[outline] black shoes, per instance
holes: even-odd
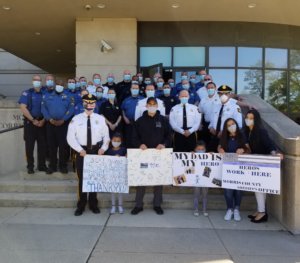
[[[32,168],[28,168],[27,173],[30,174],[34,174],[34,169]]]
[[[100,213],[100,209],[97,207],[93,207],[95,208],[91,208],[89,209],[93,212],[91,213],[98,214]]]
[[[49,167],[48,168],[46,171],[46,174],[51,174],[57,171],[55,170],[54,170]]]
[[[257,216],[252,215],[248,215],[249,220],[250,219],[253,219]]]
[[[68,173],[68,169],[65,167],[63,168],[61,168],[60,171],[62,174],[67,174]]]
[[[81,216],[83,214],[84,210],[85,209],[79,208],[78,207],[75,211],[74,215],[77,216]]]
[[[251,219],[251,222],[254,223],[258,223],[267,222],[268,220],[268,214],[265,214],[264,216],[257,220],[254,219],[256,218]]]
[[[164,212],[160,206],[159,207],[155,207],[153,208],[156,213],[156,214],[161,215],[164,213]]]
[[[38,171],[45,172],[49,169],[48,168],[47,166],[42,166],[38,168]]]
[[[138,207],[134,207],[132,211],[131,212],[132,215],[136,215],[143,211],[143,208]]]

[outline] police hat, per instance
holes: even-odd
[[[219,93],[227,93],[232,91],[232,87],[231,89],[230,87],[226,85],[223,85],[219,87],[217,91]]]
[[[97,99],[94,95],[90,94],[87,94],[83,96],[82,99],[83,101],[89,104],[95,103],[97,100]]]

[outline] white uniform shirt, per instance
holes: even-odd
[[[220,131],[224,130],[223,129],[224,122],[229,118],[233,118],[238,124],[239,128],[242,128],[242,116],[240,107],[237,104],[237,100],[233,99],[230,98],[224,105],[223,112],[222,110],[221,122]],[[217,127],[218,118],[219,114],[222,104],[214,104],[214,105],[211,117],[211,121],[209,127],[209,128],[213,128],[216,129]]]
[[[146,107],[148,98],[143,98],[145,99],[139,100],[135,110],[135,121],[143,115],[144,111],[148,110],[147,109]],[[165,116],[165,107],[163,101],[157,98],[156,98],[158,105],[158,110],[160,111],[160,115]]]
[[[197,93],[200,98],[200,100],[202,100],[207,97],[208,97],[207,89],[204,85],[203,87],[199,88],[197,92]]]
[[[76,151],[79,152],[83,150],[82,146],[87,146],[87,127],[88,115],[84,112],[75,116],[74,116],[70,123],[68,128],[67,139],[68,144]],[[90,114],[91,129],[92,141],[92,145],[96,145],[98,142],[102,141],[102,145],[101,150],[102,148],[105,152],[108,148],[110,140],[109,135],[109,131],[105,121],[104,117],[98,114],[94,113]]]
[[[204,114],[205,122],[210,123],[213,111],[214,104],[221,104],[219,97],[216,91],[215,93],[211,98],[207,96],[207,97],[201,100],[198,108],[200,113]]]
[[[189,127],[189,132],[192,133],[198,130],[200,126],[201,120],[201,113],[199,113],[197,106],[188,103],[186,104],[185,105],[186,109],[187,125],[188,129]],[[170,124],[173,130],[181,134],[184,134],[183,125],[183,104],[180,104],[176,105],[171,109],[169,118]]]

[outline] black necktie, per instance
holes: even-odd
[[[91,127],[90,116],[88,116],[87,125],[87,148],[88,150],[92,149],[92,140],[91,131]]]
[[[221,122],[222,114],[224,106],[224,104],[222,104],[221,109],[220,109],[218,118],[216,130],[217,134],[219,133],[221,126]]]
[[[187,130],[187,120],[186,107],[184,103],[183,108],[183,128],[182,126],[183,130]]]

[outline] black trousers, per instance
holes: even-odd
[[[67,168],[67,164],[68,158],[67,149],[69,149],[66,138],[67,134],[68,126],[68,122],[64,122],[64,124],[60,126],[55,126],[48,122],[47,125],[47,140],[49,148],[50,160],[50,165],[49,165],[52,170],[57,170],[57,152],[59,149],[59,167],[60,169],[65,168]]]
[[[192,133],[189,137],[185,137],[185,136],[179,133],[175,132],[174,135],[174,152],[189,152],[194,151],[197,141],[197,137],[196,132]]]
[[[154,196],[153,203],[153,207],[157,207],[161,206],[162,200],[162,196],[163,186],[154,186],[153,189]],[[146,187],[144,186],[140,186],[136,187],[136,200],[135,198],[136,203],[136,207],[141,208],[143,207],[143,200],[145,193]]]
[[[82,192],[83,178],[83,170],[84,158],[79,155],[81,154],[77,153],[76,156],[76,167],[78,179],[78,197],[77,208],[84,210],[85,207],[87,203],[87,198],[89,203],[89,207],[92,209],[97,207],[98,206],[97,193],[95,192],[92,193]],[[98,152],[99,147],[90,151],[85,151],[89,154],[93,154],[96,155]]]
[[[198,138],[202,140],[206,143],[206,147],[207,146],[210,144],[211,136],[210,132],[208,128],[209,124],[208,122],[203,121],[202,124],[202,129],[198,134]]]
[[[125,140],[126,148],[133,148],[133,142],[132,138],[133,130],[134,129],[133,124],[129,123],[131,124],[125,124],[124,127]]]
[[[212,136],[207,148],[207,151],[212,152],[217,152],[217,150],[219,143],[220,139],[216,136]]]
[[[24,120],[24,134],[25,146],[27,162],[27,168],[29,169],[33,169],[34,167],[34,152],[35,142],[37,142],[37,150],[38,168],[42,168],[46,166],[45,160],[46,156],[46,128],[44,127],[38,127],[32,124],[33,123],[27,120]]]

